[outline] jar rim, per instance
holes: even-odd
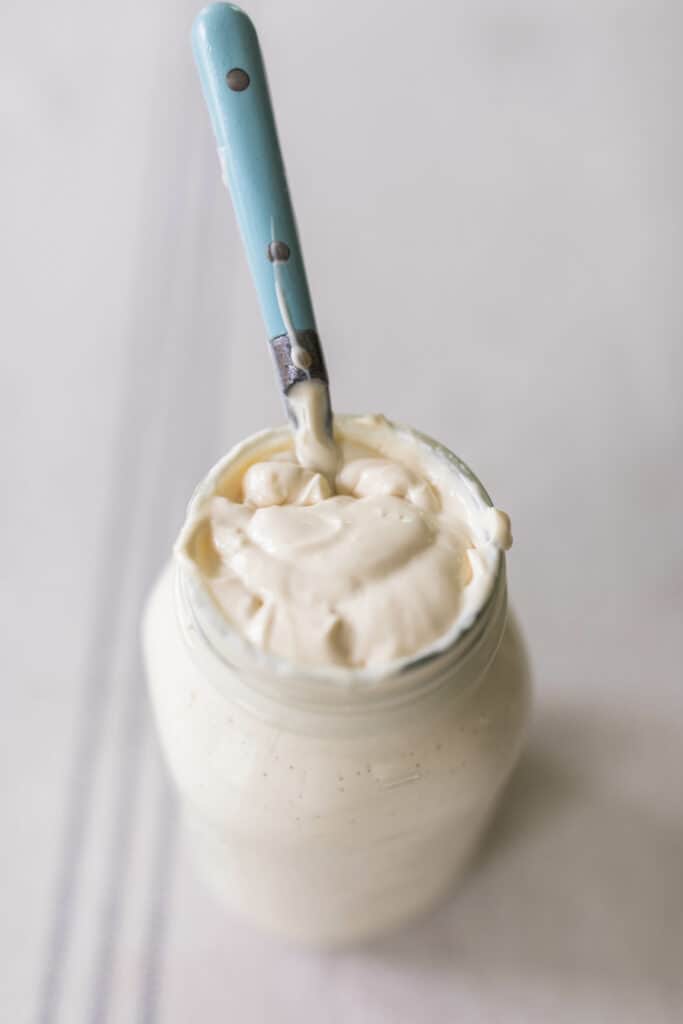
[[[191,631],[193,647],[198,637],[225,669],[249,680],[263,695],[308,706],[341,707],[348,711],[353,704],[365,708],[374,703],[400,703],[436,687],[444,673],[451,677],[458,667],[465,668],[492,625],[494,635],[490,658],[495,653],[503,629],[507,607],[504,552],[498,548],[495,570],[488,594],[472,618],[456,632],[449,631],[428,647],[412,655],[374,667],[353,668],[338,666],[301,665],[288,658],[264,652],[231,626],[214,602],[196,565],[185,551],[182,533],[174,550],[176,565],[176,599],[186,638]],[[218,483],[230,466],[265,444],[290,438],[289,427],[283,426],[261,431],[243,440],[218,461],[196,488],[190,503],[190,508]],[[472,490],[484,505],[493,508],[493,503],[485,488],[467,464],[444,445],[418,430],[387,420],[391,428],[415,441],[446,462]],[[337,414],[334,421],[343,428],[365,417]]]

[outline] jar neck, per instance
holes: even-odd
[[[507,610],[505,559],[501,552],[496,578],[488,598],[473,623],[446,648],[425,653],[372,680],[365,673],[347,669],[314,670],[307,666],[297,666],[265,654],[234,635],[210,606],[205,590],[182,563],[176,565],[175,598],[178,619],[190,655],[217,690],[227,698],[238,701],[258,714],[272,716],[316,714],[331,718],[365,717],[413,707],[416,702],[445,697],[454,698],[469,693],[482,677],[495,655],[504,630]],[[228,654],[225,643],[227,630],[231,643]]]

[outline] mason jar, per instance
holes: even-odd
[[[176,557],[163,572],[148,603],[142,632],[151,697],[163,751],[180,796],[185,825],[200,871],[229,908],[258,925],[289,938],[316,945],[345,944],[385,932],[422,913],[443,898],[460,878],[484,831],[520,751],[529,709],[530,689],[527,659],[519,628],[507,609],[505,558],[501,550],[490,594],[472,623],[447,647],[407,661],[391,672],[370,682],[363,671],[301,668],[247,652],[235,657],[222,642],[228,627],[184,560]],[[284,443],[285,433],[276,430],[257,435],[228,455],[206,478],[211,481],[241,459],[250,461]],[[436,443],[418,436],[479,488],[488,503],[486,493],[466,465]]]

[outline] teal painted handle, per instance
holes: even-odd
[[[288,258],[280,264],[283,284],[293,325],[296,331],[315,330],[314,316],[267,85],[257,34],[248,16],[236,6],[226,3],[213,3],[200,12],[194,21],[192,33],[193,50],[218,147],[225,183],[229,186],[266,326],[271,339],[287,333],[276,298],[273,265],[269,256],[269,246],[272,241],[284,242],[289,252]]]

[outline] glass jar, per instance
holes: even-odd
[[[517,624],[507,613],[505,561],[502,551],[491,593],[471,626],[449,647],[404,664],[396,672],[369,684],[361,672],[348,671],[342,676],[307,670],[271,671],[262,659],[229,661],[221,644],[219,619],[180,560],[167,566],[149,600],[142,634],[152,702],[165,756],[180,794],[185,824],[202,873],[230,907],[259,925],[293,939],[320,945],[347,943],[389,930],[436,904],[461,875],[482,834],[519,753],[528,716],[530,689],[526,654]],[[482,489],[470,471],[454,456],[428,441]],[[269,433],[250,441],[265,446]],[[226,468],[230,455],[207,478]]]

